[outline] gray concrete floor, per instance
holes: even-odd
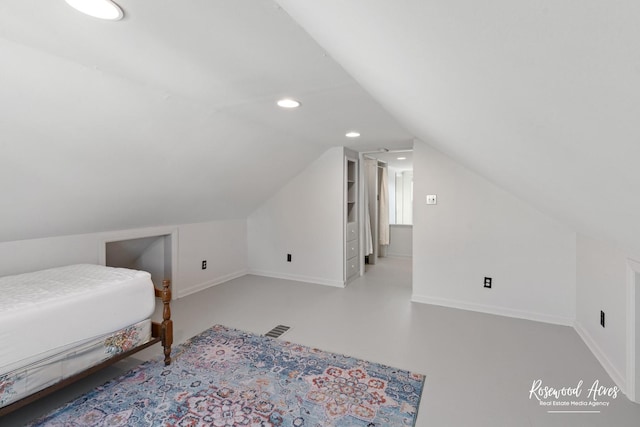
[[[582,379],[584,390],[579,400],[585,400],[590,387],[596,379],[603,385],[615,385],[572,328],[421,304],[411,303],[411,259],[387,258],[367,268],[367,273],[344,289],[248,275],[173,302],[176,341],[181,342],[217,323],[259,334],[265,333],[277,324],[289,325],[293,328],[283,335],[283,339],[333,352],[341,353],[425,374],[426,380],[416,426],[640,426],[640,405],[630,402],[622,393],[615,399],[607,398],[599,400],[611,402],[608,407],[588,408],[602,411],[597,414],[549,414],[548,409],[582,409],[562,407],[545,408],[528,396],[534,380],[541,379],[544,384],[558,388],[574,386]],[[0,426],[19,426],[135,365],[139,360],[131,358],[54,395],[0,419]],[[161,349],[155,346],[136,356],[143,359],[158,355]]]

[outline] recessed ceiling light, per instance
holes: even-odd
[[[397,160],[406,160],[406,157],[397,157]]]
[[[83,13],[99,19],[116,21],[123,18],[124,14],[121,8],[116,4],[110,0],[64,0],[73,8]]]
[[[302,104],[298,101],[293,99],[282,99],[278,101],[277,100],[277,105],[283,108],[296,108],[300,106]]]
[[[349,138],[355,138],[360,136],[360,133],[353,131],[351,131],[345,134],[345,136]]]

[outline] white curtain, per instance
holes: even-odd
[[[388,182],[388,177],[387,166],[381,168],[381,170],[379,200],[379,241],[380,245],[389,245],[389,205]]]
[[[372,204],[369,200],[369,192],[365,190],[365,255],[373,254],[374,250],[373,245],[373,233],[370,208],[372,210]],[[376,176],[377,172],[377,160],[365,158],[365,179],[368,186],[370,182],[369,176]]]
[[[365,246],[366,244],[364,256],[369,255],[373,253],[373,244],[371,224],[371,220],[369,211],[368,206],[365,210]]]

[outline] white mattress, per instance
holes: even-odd
[[[59,348],[120,329],[151,317],[155,307],[154,289],[149,272],[85,264],[81,264],[0,278],[0,375],[18,362]]]

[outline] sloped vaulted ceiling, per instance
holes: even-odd
[[[4,0],[0,2],[0,241],[230,218],[243,218],[328,147],[345,144],[344,132],[355,127],[364,135],[354,147],[410,146],[412,137],[272,0],[117,0],[126,13],[122,22],[107,22],[88,17],[68,7],[64,0]],[[304,105],[296,111],[285,111],[275,107],[275,100],[285,96],[297,97]]]
[[[126,18],[118,23],[97,21],[70,9],[63,0],[2,0],[0,10],[0,241],[245,216],[328,147],[345,144],[344,131],[356,127],[364,136],[353,148],[406,147],[414,135],[579,231],[640,251],[640,72],[640,1],[564,0],[515,1],[431,0],[119,0]],[[281,111],[272,106],[281,95],[299,97],[304,107],[296,111]]]
[[[535,206],[583,232],[640,253],[640,2],[633,0],[606,2],[598,0],[479,1],[471,0],[277,0],[280,5],[376,99],[418,137]]]

